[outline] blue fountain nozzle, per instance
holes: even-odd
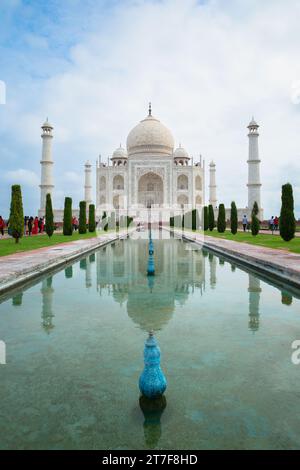
[[[151,399],[154,399],[162,395],[166,389],[167,385],[166,379],[161,369],[160,364],[160,349],[159,347],[153,331],[150,331],[147,339],[145,343],[144,354],[144,364],[145,364],[143,372],[140,377],[139,382],[139,387],[142,394],[144,396]]]

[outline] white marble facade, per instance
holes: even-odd
[[[171,215],[180,215],[194,208],[198,209],[201,218],[203,204],[208,203],[213,205],[216,218],[218,214],[217,186],[216,181],[216,164],[212,161],[209,166],[209,199],[205,202],[205,173],[204,162],[200,156],[199,162],[194,162],[185,149],[180,145],[176,149],[172,132],[156,118],[152,114],[150,104],[148,116],[137,124],[130,132],[127,138],[126,149],[120,146],[104,164],[99,156],[96,169],[96,217],[100,219],[105,211],[108,215],[116,211],[119,216],[126,215],[134,217],[136,221],[142,220],[147,221],[151,212],[151,221],[168,221]],[[260,161],[258,143],[258,130],[259,126],[253,118],[248,126],[249,149],[247,162],[248,166],[248,205],[238,209],[238,219],[242,220],[245,213],[250,221],[254,201],[258,202],[260,219],[264,220],[261,199]],[[53,164],[52,151],[53,127],[47,120],[42,127],[42,138],[41,181],[40,188],[41,198],[39,216],[45,216],[45,207],[46,193],[54,193]],[[84,169],[85,173],[84,196],[87,206],[93,202],[92,166],[90,162],[86,162]],[[59,222],[63,220],[63,209],[55,209],[55,220]],[[226,208],[226,218],[230,220],[230,208]],[[78,216],[78,209],[73,208],[73,214]]]
[[[100,159],[97,166],[96,197],[97,217],[101,216],[105,210],[108,213],[117,210],[120,215],[126,214],[143,220],[147,219],[150,207],[152,218],[156,216],[160,220],[168,220],[170,215],[179,213],[190,208],[201,208],[204,201],[204,164],[200,161],[194,165],[191,158],[183,147],[174,148],[174,139],[171,133],[159,120],[152,115],[150,106],[148,116],[132,129],[127,138],[127,151],[120,146],[113,154],[108,163],[102,163]]]

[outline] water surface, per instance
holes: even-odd
[[[0,339],[6,342],[8,364],[0,366],[1,387],[0,392],[0,449],[134,449],[138,448],[183,449],[248,448],[291,449],[300,447],[300,420],[298,401],[300,394],[300,366],[293,365],[291,343],[300,337],[300,298],[286,288],[279,289],[256,276],[188,243],[175,239],[154,239],[156,276],[147,278],[147,240],[129,240],[113,243],[67,268],[3,299],[0,305]],[[162,367],[168,381],[165,408],[159,412],[140,410],[138,380],[143,368],[143,349],[147,331],[155,330],[162,354]]]

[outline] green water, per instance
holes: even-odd
[[[0,449],[134,449],[138,448],[181,449],[249,448],[287,449],[300,448],[300,365],[293,365],[291,343],[300,337],[300,300],[286,289],[279,289],[251,274],[177,239],[161,240],[154,239],[156,276],[147,279],[147,240],[119,241],[100,250],[52,276],[47,277],[9,298],[3,298],[0,307],[0,339],[6,342],[7,365],[0,365],[1,388],[0,393]],[[143,368],[143,347],[149,329],[154,329],[162,352],[162,368],[167,378],[166,407],[158,413],[146,412],[146,419],[139,405],[138,380]]]

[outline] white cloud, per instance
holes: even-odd
[[[201,153],[207,162],[213,158],[217,165],[218,200],[229,205],[233,198],[240,207],[247,203],[247,125],[253,113],[260,125],[260,151],[262,163],[263,202],[266,216],[279,210],[281,185],[288,179],[296,185],[300,170],[299,156],[300,152],[300,105],[296,97],[295,85],[300,79],[300,32],[298,22],[300,7],[298,0],[259,2],[255,0],[211,0],[202,4],[194,0],[122,2],[96,29],[90,31],[70,50],[69,63],[61,73],[54,70],[50,78],[38,83],[27,95],[12,103],[6,127],[18,141],[38,149],[40,124],[47,114],[54,127],[53,146],[57,191],[64,191],[63,174],[70,183],[80,183],[75,175],[83,170],[83,164],[88,159],[95,160],[100,152],[105,160],[121,142],[125,145],[127,133],[146,113],[148,100],[153,102],[153,113],[172,129],[176,142],[181,142],[195,158]],[[283,166],[293,165],[293,172],[282,171]],[[19,133],[15,133],[16,117],[19,124]]]
[[[7,171],[4,175],[4,179],[11,184],[19,184],[27,186],[33,188],[37,188],[39,184],[39,178],[37,174],[32,171],[20,168],[20,169],[15,170],[11,171]]]

